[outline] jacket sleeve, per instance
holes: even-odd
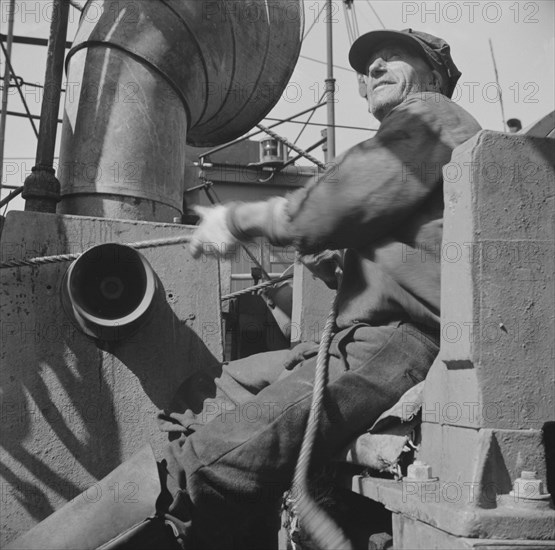
[[[456,124],[457,120],[449,120],[449,111],[416,96],[409,99],[390,112],[374,137],[357,145],[336,159],[333,167],[305,187],[287,196],[286,213],[286,224],[280,228],[283,241],[292,242],[301,253],[317,252],[324,249],[361,248],[388,235],[427,198],[442,181],[442,166],[450,161],[453,145],[443,138],[442,127]]]

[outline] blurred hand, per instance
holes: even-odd
[[[189,246],[192,256],[196,258],[203,254],[219,257],[223,257],[235,254],[236,249],[236,245],[239,241],[232,235],[227,226],[226,217],[227,207],[223,205],[218,205],[211,207],[194,206],[194,210],[200,218],[200,222],[190,241]]]

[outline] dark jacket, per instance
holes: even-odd
[[[342,328],[358,321],[381,324],[409,316],[414,322],[435,326],[439,325],[440,302],[440,268],[443,214],[442,168],[450,161],[453,149],[467,140],[480,130],[479,124],[469,113],[441,94],[426,92],[411,95],[384,118],[375,136],[353,147],[335,160],[334,167],[305,187],[287,195],[288,226],[275,228],[276,236],[287,235],[302,254],[316,253],[326,249],[346,249],[343,259],[343,278],[338,301],[338,326]]]

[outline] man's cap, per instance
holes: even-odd
[[[451,98],[461,73],[457,68],[450,54],[450,46],[442,39],[426,33],[409,29],[398,31],[386,30],[371,31],[359,37],[353,44],[349,53],[349,60],[351,65],[358,73],[366,74],[368,61],[373,52],[381,46],[385,41],[394,41],[399,42],[409,47],[409,49],[420,55],[435,69],[441,74],[447,86],[444,94]]]

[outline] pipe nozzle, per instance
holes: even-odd
[[[156,288],[156,278],[151,266],[142,254],[127,246],[114,243],[110,243],[93,247],[84,253],[69,266],[62,284],[62,301],[66,312],[77,324],[84,333],[96,339],[110,341],[123,339],[136,331],[145,320],[152,304]]]

